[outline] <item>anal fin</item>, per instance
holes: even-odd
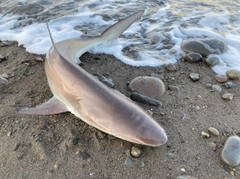
[[[46,102],[38,106],[31,108],[19,108],[18,107],[17,112],[24,114],[37,115],[49,115],[63,113],[68,111],[66,105],[61,102],[56,98],[54,96],[51,98]]]

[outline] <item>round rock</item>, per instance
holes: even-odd
[[[198,53],[192,52],[188,54],[184,57],[184,60],[190,63],[197,63],[202,61],[202,55]]]
[[[208,66],[212,67],[216,65],[220,62],[220,58],[214,56],[212,57],[208,57],[205,61],[205,62]]]
[[[189,76],[192,81],[194,81],[194,82],[199,80],[200,79],[200,75],[197,73],[190,73]]]
[[[162,80],[158,78],[154,77],[146,76],[139,76],[135,78],[134,78],[129,85],[130,90],[147,96],[153,98],[157,98],[161,96],[165,93],[165,86]]]
[[[231,79],[239,79],[240,77],[240,68],[232,68],[226,71],[227,78],[228,77]]]
[[[142,153],[140,149],[136,147],[133,146],[131,149],[131,156],[135,157],[136,158],[140,157],[140,156]]]
[[[202,39],[200,38],[197,38],[193,39],[189,39],[182,43],[181,48],[186,52],[194,52],[199,53],[203,56],[206,56],[210,54],[220,54],[226,51],[227,50],[227,46],[225,42],[219,39],[215,38],[206,38]]]
[[[239,165],[240,163],[240,138],[237,136],[232,136],[230,137],[229,137],[225,143],[225,144],[221,153],[221,158],[223,162],[232,167],[235,167]]]
[[[225,83],[224,82],[224,86],[227,88],[232,89],[237,87],[238,86],[234,83],[230,81]]]
[[[167,70],[172,71],[176,71],[176,68],[174,64],[172,63],[168,63],[166,66]]]
[[[233,98],[233,94],[229,93],[224,93],[222,96],[223,99],[228,100],[232,100]]]
[[[219,136],[219,133],[217,129],[213,127],[209,127],[208,130],[209,132],[216,136]]]
[[[220,82],[218,83],[223,83],[227,81],[228,79],[226,75],[216,75],[215,77],[216,81]]]

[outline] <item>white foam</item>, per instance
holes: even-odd
[[[104,0],[100,1],[96,0],[83,0],[77,5],[79,6],[73,14],[69,14],[53,20],[49,22],[50,29],[55,42],[79,36],[87,29],[89,35],[100,35],[105,29],[119,20],[119,15],[126,17],[127,8],[131,9],[132,13],[136,12],[139,9],[146,9],[140,22],[138,21],[128,28],[118,41],[112,42],[98,46],[91,50],[92,53],[105,53],[113,55],[127,64],[135,66],[159,66],[171,62],[176,62],[184,53],[181,48],[181,43],[185,40],[191,38],[218,38],[226,42],[228,49],[224,54],[216,55],[222,59],[221,63],[212,69],[217,73],[224,74],[226,70],[233,66],[240,66],[240,26],[240,18],[236,15],[234,22],[229,8],[224,9],[225,3],[220,12],[208,9],[210,7],[195,7],[190,5],[194,4],[192,0],[185,1],[185,0],[180,1],[172,0],[161,6],[159,2],[153,1],[149,1],[144,4],[138,1],[125,1],[117,2],[113,0]],[[45,23],[35,23],[21,27],[18,18],[22,18],[21,23],[26,21],[25,16],[8,14],[4,16],[0,13],[0,40],[14,40],[25,47],[28,52],[39,54],[46,54],[50,47],[51,43]],[[66,2],[52,0],[53,4],[61,5]],[[157,39],[156,44],[152,43],[150,39],[153,35]],[[21,0],[22,4],[28,4],[27,0]],[[47,7],[41,14],[47,12]],[[125,52],[125,48],[131,49]],[[108,15],[105,19],[103,15]],[[76,30],[76,27],[82,31]],[[182,13],[183,9],[185,13]]]

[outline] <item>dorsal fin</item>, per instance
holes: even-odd
[[[59,54],[60,54],[57,49],[52,37],[48,23],[46,23],[49,34],[53,47],[55,51]]]

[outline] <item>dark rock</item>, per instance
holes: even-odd
[[[200,79],[200,75],[197,73],[190,73],[189,76],[191,80],[195,82],[199,80]]]
[[[162,105],[162,103],[161,102],[157,100],[143,95],[136,92],[133,92],[131,96],[131,98],[133,101],[137,101],[141,103],[147,104],[155,106],[159,106],[160,108]]]
[[[235,88],[238,86],[234,83],[230,81],[225,83],[224,82],[224,86],[227,88],[231,88],[229,89]]]
[[[202,61],[202,55],[198,53],[192,52],[188,54],[184,57],[184,60],[190,63],[197,63]]]
[[[111,88],[114,88],[115,84],[113,83],[112,79],[109,79],[103,76],[100,78],[101,83],[102,81],[103,83]]]
[[[199,53],[203,56],[206,56],[212,54],[219,54],[223,53],[227,50],[227,46],[225,42],[219,39],[213,38],[207,38],[203,39],[199,38],[194,38],[196,39],[189,39],[182,43],[181,48],[186,52],[194,52]]]
[[[213,56],[212,57],[208,57],[205,61],[206,64],[210,67],[212,67],[216,65],[220,62],[220,58]]]

